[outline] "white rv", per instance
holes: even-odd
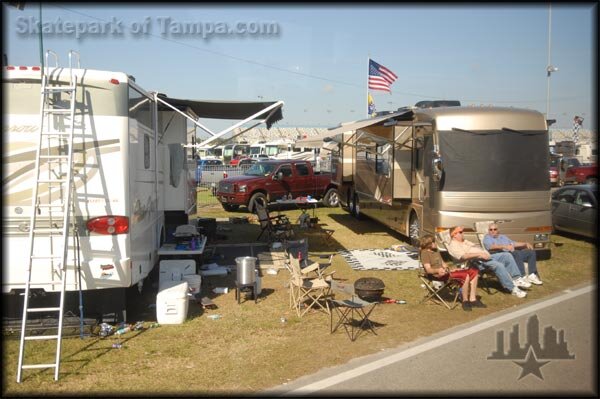
[[[344,124],[319,136],[321,140],[339,145],[333,156],[333,170],[341,201],[355,217],[365,215],[416,241],[425,233],[434,233],[458,225],[463,225],[469,239],[475,242],[474,222],[492,220],[502,224],[502,231],[515,240],[531,242],[540,255],[550,257],[550,236],[552,228],[548,174],[548,126],[542,114],[535,111],[511,108],[446,106],[424,109],[415,107],[402,109],[394,113],[360,121]],[[296,144],[303,145],[303,139]]]
[[[67,260],[66,291],[89,291],[103,290],[103,300],[95,301],[104,305],[113,301],[124,310],[124,288],[142,284],[157,261],[157,251],[165,237],[167,225],[187,220],[187,214],[195,212],[195,191],[194,170],[183,146],[186,142],[186,116],[157,103],[155,95],[138,86],[132,78],[124,73],[83,69],[55,68],[49,72],[49,82],[54,86],[68,85],[71,70],[77,79],[74,137],[74,204],[71,221],[77,228],[79,241],[70,236]],[[3,73],[3,161],[4,165],[3,188],[3,236],[4,258],[2,270],[2,292],[16,294],[24,289],[27,277],[30,218],[32,211],[32,189],[36,183],[34,171],[40,127],[41,72],[39,67],[5,67]],[[31,288],[47,293],[60,291],[60,277],[49,268],[32,267]],[[38,237],[38,250],[51,252],[51,238]],[[52,196],[49,203],[58,203],[60,195],[47,188],[37,196]],[[61,114],[51,116],[50,123],[57,127],[68,122]],[[50,224],[45,208],[38,208],[37,222]],[[59,92],[54,98],[55,103],[68,102]],[[56,173],[48,163],[41,174]],[[87,302],[86,309],[95,304]],[[105,306],[102,312],[111,313]]]

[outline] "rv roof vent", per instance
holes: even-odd
[[[420,101],[415,104],[415,107],[420,108],[433,108],[442,107],[459,106],[461,105],[460,101],[456,100],[433,100],[431,101],[427,100],[425,101]]]

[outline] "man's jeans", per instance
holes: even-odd
[[[528,262],[528,272],[529,274],[533,273],[537,275],[536,256],[535,250],[527,249],[517,249],[511,252],[520,271],[523,276],[527,275],[525,268],[524,262]]]
[[[497,253],[491,254],[491,260],[478,262],[478,268],[481,270],[487,270],[493,272],[497,277],[501,285],[505,288],[510,291],[515,287],[513,280],[521,276],[517,265],[512,255],[506,252]]]

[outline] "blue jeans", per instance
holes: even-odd
[[[506,289],[510,291],[515,287],[513,280],[521,276],[515,260],[511,254],[506,252],[497,253],[491,254],[491,259],[487,261],[482,261],[478,263],[478,268],[481,270],[487,270],[493,272],[497,277],[501,285]]]
[[[527,249],[515,249],[512,253],[516,263],[522,275],[526,275],[525,269],[524,262],[528,262],[528,272],[529,274],[533,273],[538,275],[536,263],[536,255],[535,250]]]

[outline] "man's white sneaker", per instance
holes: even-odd
[[[513,280],[514,283],[517,287],[522,288],[529,288],[531,287],[531,283],[525,278],[524,277],[520,277],[518,278]]]
[[[527,295],[527,293],[521,290],[517,287],[516,286],[512,289],[511,294],[518,297],[519,298],[525,298]]]
[[[537,285],[542,285],[543,283],[539,277],[535,274],[533,273],[528,276],[527,275],[527,280],[531,283]]]

